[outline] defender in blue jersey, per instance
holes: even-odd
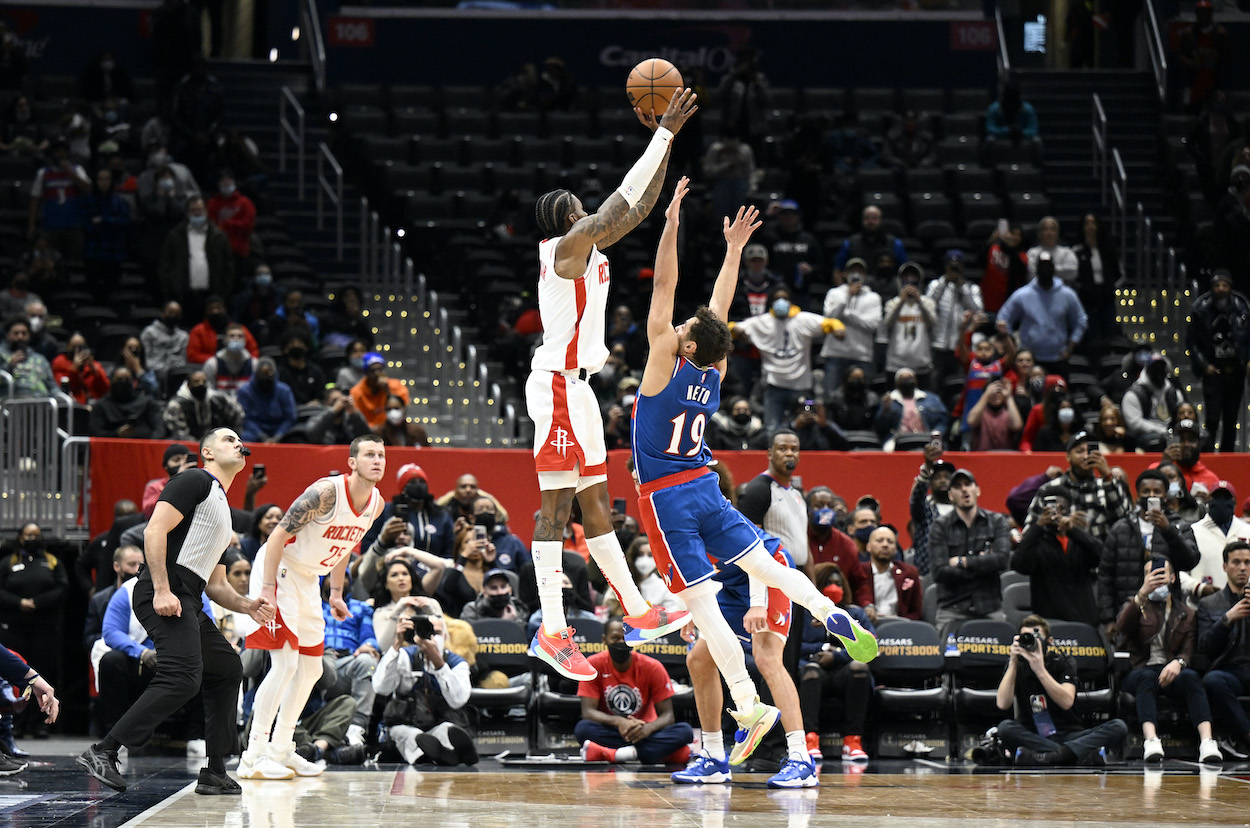
[[[709,304],[679,326],[671,324],[677,275],[676,240],[681,203],[688,190],[688,179],[682,178],[666,211],[666,224],[659,244],[648,324],[650,351],[635,403],[632,425],[634,465],[640,489],[640,511],[658,569],[671,591],[682,597],[729,687],[736,708],[731,713],[739,723],[737,761],[744,761],[779,717],[778,709],[761,703],[746,669],[742,649],[717,605],[713,559],[723,564],[735,563],[750,576],[781,591],[806,608],[840,639],[853,659],[866,662],[877,656],[877,641],[801,574],[784,566],[769,555],[751,523],[721,496],[715,475],[706,466],[712,456],[702,437],[707,421],[719,406],[721,381],[732,342],[727,323],[728,309],[735,291],[741,251],[759,224],[755,208],[741,208],[733,221],[723,219],[727,251]]]

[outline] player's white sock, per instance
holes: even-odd
[[[587,538],[587,546],[592,557],[615,594],[626,615],[631,616],[638,616],[646,613],[650,606],[642,596],[631,576],[618,537],[612,532],[593,538]]]
[[[632,744],[616,749],[614,761],[621,762],[636,761],[638,758],[637,748]]]
[[[771,586],[779,589],[791,600],[805,607],[821,623],[837,608],[835,603],[817,589],[813,583],[804,573],[781,564],[769,554],[762,543],[757,545],[737,561],[738,566],[750,575]]]
[[[298,652],[292,649],[288,645],[279,650],[269,650],[271,664],[270,669],[262,681],[256,693],[253,705],[252,725],[249,737],[247,752],[254,757],[271,741],[271,735],[283,696],[296,675],[299,665]]]
[[[702,735],[702,751],[711,758],[720,761],[725,761],[727,757],[725,752],[723,731],[718,729],[714,731],[703,730]]]
[[[693,597],[688,589],[681,594],[701,636],[707,641],[710,652],[728,686],[738,713],[747,713],[753,708],[757,690],[747,671],[742,646],[723,616],[714,591],[695,590]]]
[[[323,664],[320,656],[298,654],[298,668],[293,680],[288,683],[278,711],[277,719],[272,732],[271,743],[281,748],[291,742],[299,718],[313,688],[322,675]]]
[[[562,601],[562,563],[563,541],[532,541],[532,554],[539,597],[544,631],[549,635],[553,635],[568,626]]]
[[[790,755],[798,755],[802,757],[807,757],[806,735],[803,730],[797,730],[795,731],[786,731],[785,735],[787,746],[787,753]]]

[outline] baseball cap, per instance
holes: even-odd
[[[483,579],[483,585],[492,579],[498,577],[510,582],[507,571],[500,568],[495,568],[486,573]]]
[[[786,199],[779,201],[778,206],[780,211],[799,211],[800,209],[798,202],[792,199]]]
[[[181,444],[172,444],[168,446],[163,455],[162,464],[168,463],[172,458],[181,456],[194,455],[194,452],[186,446]]]
[[[849,270],[856,266],[866,271],[868,269],[867,264],[864,259],[857,257],[849,259],[846,263],[844,270]]]
[[[1044,390],[1048,392],[1055,388],[1067,389],[1067,382],[1059,375],[1046,375],[1044,382]]]
[[[1224,281],[1233,284],[1233,280],[1229,271],[1223,268],[1220,268],[1213,271],[1211,278],[1211,282]]]
[[[1196,481],[1191,485],[1190,494],[1195,497],[1201,494],[1211,495],[1206,485],[1200,481]]]
[[[919,278],[923,278],[923,272],[920,266],[913,262],[905,262],[898,268],[897,275],[900,279],[904,277],[907,272],[912,272]]]
[[[366,354],[363,358],[363,367],[366,372],[375,365],[385,367],[385,360],[380,354],[371,352]]]
[[[952,462],[940,458],[932,464],[932,473],[935,474],[940,471],[945,471],[950,473],[953,475],[958,469]]]
[[[876,511],[880,511],[880,503],[878,499],[871,495],[863,495],[857,500],[856,505],[857,508],[870,508]]]
[[[618,392],[638,389],[640,382],[636,377],[631,376],[623,379],[618,383],[617,388]]]
[[[954,262],[957,263],[962,263],[964,256],[963,251],[958,249],[948,249],[944,256],[944,261],[948,263]]]
[[[1071,437],[1067,445],[1066,450],[1070,452],[1077,447],[1083,444],[1094,442],[1094,438],[1089,432],[1082,430]]]
[[[1226,496],[1235,501],[1237,500],[1237,495],[1234,488],[1230,482],[1223,480],[1219,480],[1209,494],[1213,498],[1217,495]]]
[[[767,249],[764,245],[756,243],[747,245],[744,250],[743,255],[743,260],[762,259],[767,262],[769,258]]]
[[[956,481],[962,478],[973,485],[977,485],[976,480],[972,472],[967,469],[958,469],[952,474],[951,483],[952,488],[956,483]]]

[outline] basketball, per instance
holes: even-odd
[[[631,105],[642,110],[644,114],[654,113],[657,119],[665,112],[673,95],[683,87],[683,80],[679,72],[673,64],[663,59],[653,58],[642,61],[631,70],[627,79],[626,92]]]

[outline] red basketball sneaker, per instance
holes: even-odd
[[[684,627],[690,620],[690,614],[686,611],[672,611],[660,606],[651,606],[644,615],[624,617],[625,639],[630,646],[636,647]]]
[[[555,635],[547,635],[541,624],[531,644],[530,655],[541,659],[562,675],[573,680],[588,681],[597,677],[597,671],[591,667],[572,638],[574,630],[571,626],[561,630]]]

